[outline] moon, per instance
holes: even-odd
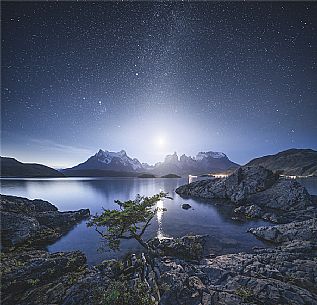
[[[161,136],[159,136],[156,138],[156,142],[157,146],[161,148],[165,146],[166,145],[166,141],[165,137]]]

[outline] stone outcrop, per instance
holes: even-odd
[[[279,178],[269,170],[262,167],[253,167],[241,168],[241,167],[232,174],[226,178],[222,178],[203,180],[191,183],[180,187],[176,189],[176,192],[181,195],[190,196],[208,199],[219,198],[224,199],[228,199],[234,202],[239,202],[247,199],[249,195],[266,189],[273,185]]]
[[[76,211],[59,212],[55,206],[46,201],[35,199],[37,200],[31,200],[19,197],[1,195],[0,207],[1,217],[1,238],[3,247],[15,246],[24,244],[31,245],[37,243],[41,243],[55,240],[77,223],[90,215],[89,209],[84,209]]]
[[[299,220],[306,220],[317,215],[317,205],[313,202],[312,198],[304,187],[294,180],[281,179],[271,171],[260,166],[261,167],[242,167],[226,178],[199,181],[184,185],[176,189],[176,193],[182,196],[188,196],[206,199],[224,199],[238,206],[234,211],[238,214],[242,214],[251,218],[262,218],[277,223],[281,223]]]

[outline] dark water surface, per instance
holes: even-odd
[[[268,224],[261,220],[244,223],[238,222],[231,219],[231,209],[225,205],[217,206],[209,203],[191,199],[183,199],[174,192],[177,187],[187,183],[187,179],[165,179],[115,178],[54,178],[50,179],[1,179],[1,193],[25,197],[32,199],[39,198],[50,202],[55,205],[62,211],[89,208],[92,214],[100,212],[102,207],[112,209],[117,207],[114,203],[115,199],[124,200],[132,199],[138,194],[150,196],[161,191],[168,192],[175,200],[165,200],[158,204],[168,209],[155,217],[144,238],[156,236],[165,236],[176,237],[191,233],[209,235],[207,247],[211,253],[231,253],[243,251],[252,251],[253,246],[263,246],[264,244],[253,236],[246,232],[248,228]],[[86,254],[89,264],[100,263],[103,259],[116,258],[121,256],[128,251],[136,251],[140,247],[133,241],[123,241],[120,252],[98,251],[102,244],[101,238],[93,228],[87,228],[84,220],[56,242],[48,247],[49,252],[80,250]],[[301,179],[300,182],[305,185],[311,194],[317,194],[317,178]],[[180,207],[184,203],[188,203],[193,207],[189,210],[185,210]]]

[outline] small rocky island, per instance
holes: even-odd
[[[317,304],[317,233],[316,202],[314,197],[309,195],[305,188],[295,181],[282,179],[272,172],[261,167],[248,167],[239,169],[227,178],[195,182],[179,188],[175,191],[183,196],[192,196],[206,199],[219,198],[224,199],[223,204],[231,204],[237,216],[246,221],[251,218],[262,218],[278,224],[265,227],[251,228],[247,234],[252,234],[270,244],[267,248],[257,248],[251,253],[241,253],[212,256],[205,250],[205,236],[185,236],[181,238],[160,240],[156,238],[148,242],[151,251],[147,253],[129,254],[122,260],[107,260],[94,267],[87,267],[85,255],[78,251],[65,253],[51,253],[29,246],[25,249],[21,245],[31,238],[30,230],[22,231],[28,238],[18,239],[20,247],[13,249],[6,248],[2,255],[2,304],[74,304],[79,305],[112,304],[114,296],[123,295],[122,304],[152,304],[167,305],[182,304],[201,305],[290,304],[294,305]],[[88,213],[88,211],[66,212],[75,215],[58,218],[61,213],[51,207],[49,203],[39,201],[39,209],[26,199],[3,196],[2,201],[2,213],[16,213],[23,221],[39,223],[36,227],[47,226],[52,230],[63,227],[62,223],[69,223],[69,219],[76,221]],[[5,240],[14,244],[18,241],[11,227],[5,226]],[[11,211],[8,204],[10,200],[14,204]],[[28,215],[21,216],[21,207]],[[27,209],[18,202],[26,202]],[[48,217],[53,214],[53,218]]]
[[[181,176],[174,174],[169,174],[161,176],[161,178],[181,178]]]

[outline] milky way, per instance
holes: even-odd
[[[88,3],[78,2],[3,2],[2,10],[2,153],[26,161],[42,162],[52,165],[72,165],[86,158],[100,148],[111,150],[126,149],[129,154],[147,162],[159,161],[164,155],[175,150],[181,153],[194,154],[202,150],[225,151],[233,161],[244,163],[253,157],[293,147],[317,148],[317,39],[316,35],[317,3],[221,2],[164,3],[136,2],[123,3],[107,2]],[[155,147],[155,137],[167,139],[164,147]]]

